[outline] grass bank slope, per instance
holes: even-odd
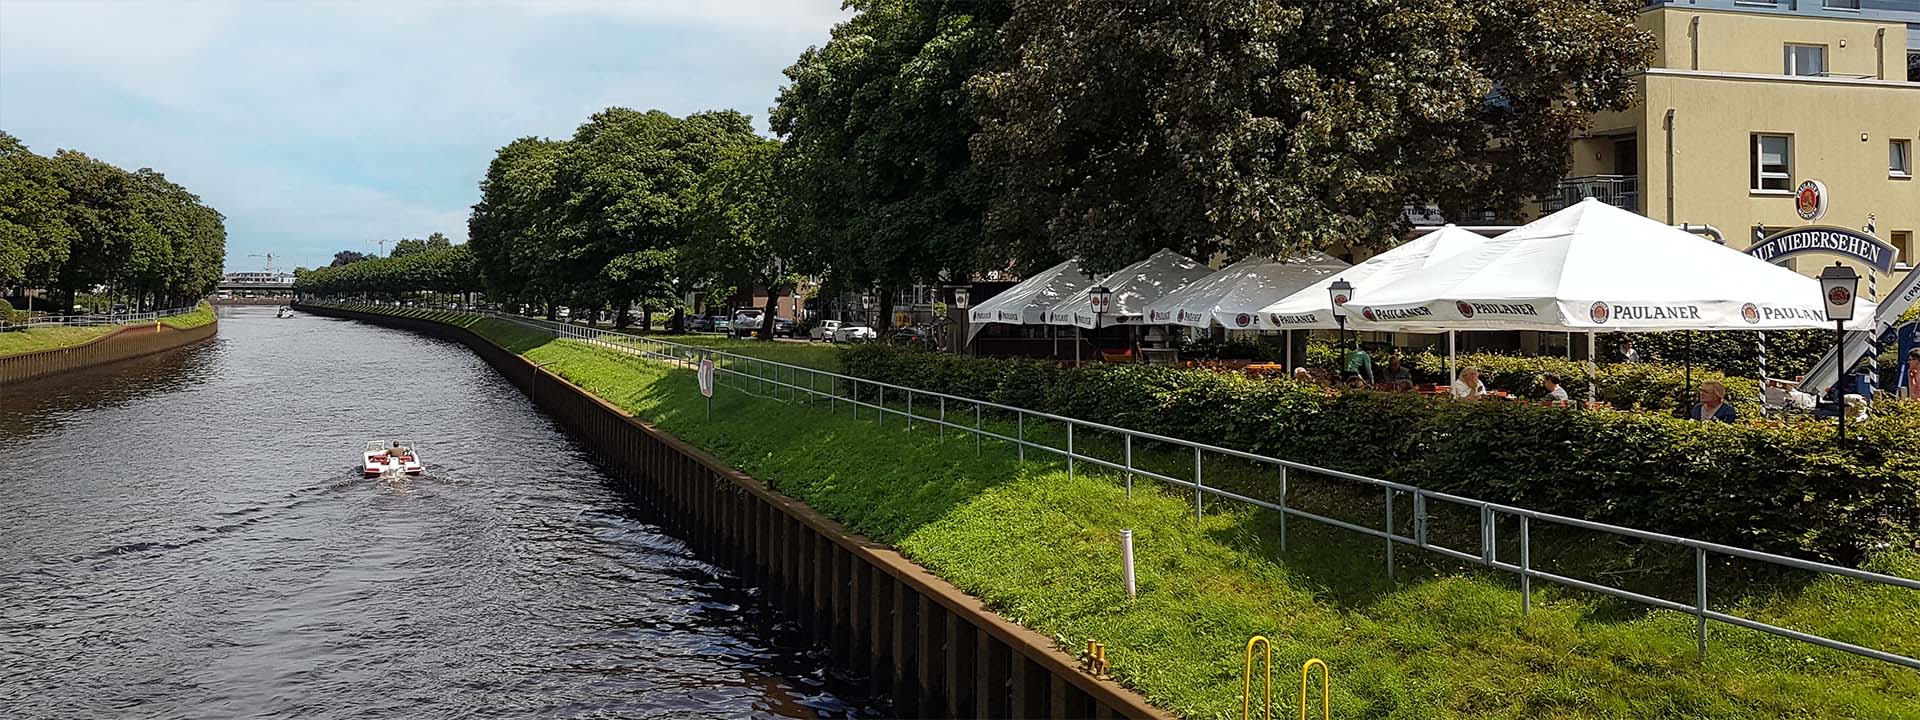
[[[707,421],[692,373],[572,341],[551,341],[508,321],[442,316],[466,325],[864,533],[895,547],[1004,615],[1078,649],[1089,637],[1107,644],[1115,675],[1157,704],[1191,718],[1238,717],[1242,646],[1251,634],[1273,637],[1280,695],[1292,696],[1293,669],[1308,657],[1325,658],[1333,666],[1335,718],[1913,718],[1920,703],[1920,673],[1739,629],[1710,625],[1711,652],[1704,661],[1695,654],[1692,616],[1669,612],[1626,613],[1586,595],[1537,588],[1532,614],[1520,616],[1518,593],[1503,578],[1440,572],[1366,593],[1349,593],[1344,575],[1378,576],[1379,551],[1338,531],[1296,522],[1291,555],[1279,555],[1270,542],[1268,513],[1218,503],[1196,522],[1190,496],[1138,487],[1130,496],[1114,477],[1067,472],[1058,462],[1018,461],[1012,448],[951,431],[943,441],[931,424],[907,431],[898,415],[877,426],[869,409],[856,421],[846,405],[783,404],[722,387]],[[1748,615],[1911,654],[1920,649],[1920,593],[1823,578],[1787,594],[1727,601]],[[1120,587],[1118,532],[1124,527],[1136,531],[1140,596],[1129,602]],[[1912,576],[1920,572],[1920,559],[1880,557],[1874,568]]]

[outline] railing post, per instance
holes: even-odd
[[[946,430],[945,396],[943,395],[939,397],[939,439],[943,444]]]
[[[1024,432],[1024,412],[1016,410],[1017,424],[1017,448],[1018,458],[1020,462],[1024,462],[1024,451],[1025,447]]]
[[[1706,551],[1702,548],[1696,547],[1696,600],[1697,634],[1698,651],[1701,659],[1705,660],[1707,649],[1706,620],[1707,602],[1707,564]]]
[[[1067,461],[1069,473],[1069,478],[1073,480],[1075,469],[1074,428],[1076,424],[1071,421],[1067,421],[1067,436],[1066,440],[1067,448]]]
[[[1385,512],[1386,550],[1385,556],[1388,580],[1390,585],[1394,582],[1395,571],[1394,564],[1394,489],[1390,486],[1385,488]]]
[[[1196,499],[1196,523],[1203,521],[1203,509],[1204,505],[1203,494],[1204,487],[1201,450],[1197,445],[1194,449],[1194,476]]]
[[[1287,547],[1287,528],[1288,516],[1287,505],[1289,478],[1289,467],[1285,465],[1280,465],[1280,482],[1279,505],[1281,509],[1279,519],[1279,535],[1280,551],[1285,554]]]
[[[1523,603],[1523,616],[1530,614],[1531,596],[1530,532],[1529,516],[1522,514],[1520,518],[1521,563],[1522,567],[1521,579]]]
[[[976,419],[974,433],[976,441],[976,457],[982,453],[982,434],[983,430],[982,423],[982,411],[979,402],[974,402]]]
[[[1132,494],[1133,479],[1132,456],[1132,433],[1124,433],[1124,463],[1126,470],[1124,477],[1125,479],[1126,497],[1130,499]]]
[[[1423,549],[1427,547],[1427,511],[1424,491],[1415,489],[1414,494],[1413,508],[1414,514],[1414,534],[1416,542]]]
[[[914,417],[913,410],[913,404],[914,392],[910,387],[905,391],[907,392],[906,411],[906,426],[908,430],[912,430]]]
[[[878,385],[878,399],[876,405],[879,411],[879,425],[884,427],[884,422],[886,411],[884,404],[884,399],[885,385]]]

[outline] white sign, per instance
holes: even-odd
[[[714,364],[710,358],[703,358],[700,362],[697,375],[701,394],[709,399],[713,396]]]
[[[1796,212],[1803,219],[1809,221],[1819,220],[1827,213],[1829,202],[1828,188],[1821,181],[1809,179],[1802,182],[1796,190]]]

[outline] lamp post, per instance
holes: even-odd
[[[872,312],[875,302],[875,298],[870,294],[864,294],[861,299],[863,314],[863,321],[871,328],[874,324],[872,321]]]
[[[963,324],[956,326],[958,330],[950,332],[950,350],[957,353],[962,349],[962,338],[966,336],[967,324],[970,324],[970,317],[967,311],[970,304],[970,290],[966,287],[955,287],[953,291],[953,308],[959,311],[959,316]]]
[[[1346,349],[1346,329],[1348,312],[1346,307],[1353,295],[1353,286],[1343,279],[1336,279],[1329,287],[1329,292],[1332,312],[1339,327],[1339,334],[1338,345],[1341,350],[1340,357],[1340,365],[1337,370],[1343,378],[1349,360]]]
[[[1100,327],[1103,314],[1109,310],[1112,295],[1111,290],[1103,285],[1097,285],[1089,289],[1089,298],[1090,308],[1094,316],[1094,322],[1096,331]],[[1076,325],[1076,335],[1081,336],[1084,332]],[[1078,361],[1078,343],[1076,349],[1076,361]]]
[[[1853,269],[1837,261],[1834,265],[1824,269],[1818,278],[1821,284],[1823,308],[1827,318],[1836,324],[1836,358],[1839,362],[1836,375],[1835,398],[1839,408],[1838,441],[1844,446],[1847,408],[1845,402],[1846,393],[1843,384],[1845,380],[1845,323],[1854,318],[1856,293],[1859,276]]]

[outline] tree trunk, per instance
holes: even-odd
[[[650,332],[651,328],[653,309],[649,306],[643,306],[641,310],[641,319],[643,332]]]
[[[685,322],[686,308],[682,305],[676,304],[669,322],[669,331],[674,334],[683,334],[687,331]]]
[[[884,339],[891,334],[892,326],[891,322],[896,294],[896,289],[891,287],[881,288],[877,304],[879,313],[877,317],[868,320],[880,339]]]
[[[631,303],[622,299],[618,303],[614,321],[616,330],[625,330],[631,325],[631,317],[630,313]]]
[[[771,341],[774,337],[774,330],[779,293],[776,289],[768,287],[768,299],[764,308],[760,331],[760,339]]]

